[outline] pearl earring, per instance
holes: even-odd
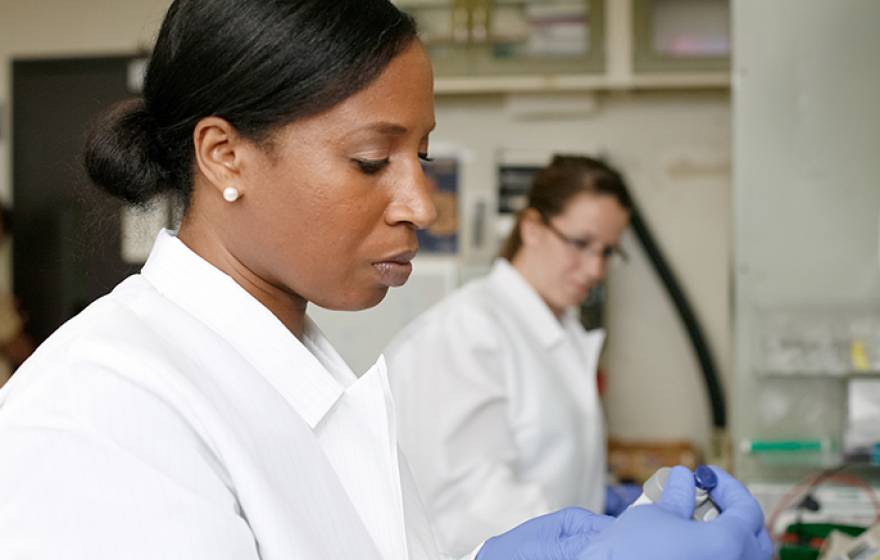
[[[231,203],[236,201],[241,195],[239,191],[236,187],[228,187],[223,190],[223,197],[226,201]]]

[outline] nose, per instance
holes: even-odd
[[[605,277],[607,270],[607,260],[603,254],[596,252],[588,251],[584,253],[583,259],[585,270],[592,283],[597,283]]]
[[[393,198],[386,212],[386,219],[390,225],[405,223],[412,225],[416,229],[425,229],[435,222],[437,218],[437,210],[431,196],[434,187],[433,183],[426,175],[420,162],[415,160],[414,165],[408,166],[409,170],[399,181],[394,190]]]

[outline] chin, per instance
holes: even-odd
[[[583,298],[571,297],[566,298],[560,298],[558,305],[559,309],[565,309],[565,310],[579,307],[583,301]]]
[[[369,291],[361,291],[348,293],[345,297],[337,300],[329,301],[313,301],[313,303],[323,308],[336,311],[360,311],[374,307],[380,303],[385,297],[388,291],[388,287],[382,286]]]

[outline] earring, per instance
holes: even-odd
[[[223,189],[223,197],[226,201],[231,203],[236,201],[241,195],[239,191],[236,187],[230,187]]]

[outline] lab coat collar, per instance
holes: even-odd
[[[490,276],[490,282],[496,290],[500,297],[506,299],[511,309],[521,316],[521,322],[544,347],[550,348],[565,338],[565,326],[576,320],[574,309],[567,309],[560,322],[535,290],[507,259],[500,258],[495,261]]]
[[[287,401],[313,430],[344,393],[345,387],[357,379],[310,319],[306,318],[303,340],[312,348],[320,351],[323,363],[267,309],[230,277],[200,257],[169,231],[162,230],[141,273],[160,293],[215,331],[241,354]],[[333,369],[334,377],[323,364]]]

